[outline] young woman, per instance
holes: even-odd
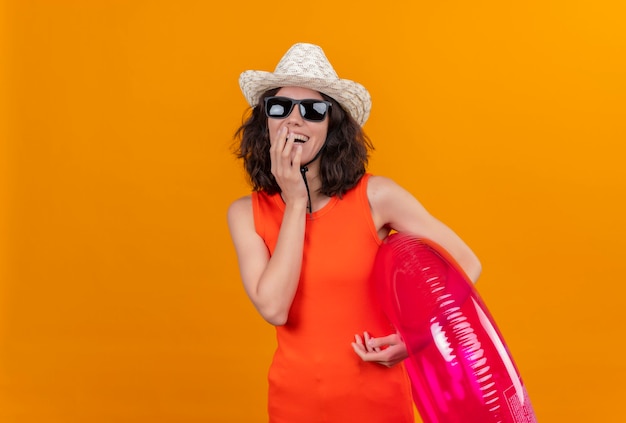
[[[361,128],[369,116],[371,101],[367,90],[356,82],[339,78],[319,46],[300,43],[291,47],[278,64],[274,72],[246,71],[240,77],[241,90],[252,108],[251,115],[238,130],[238,156],[242,158],[253,188],[252,194],[234,201],[228,211],[228,223],[238,259],[241,277],[247,294],[262,317],[276,327],[278,345],[269,373],[269,416],[272,423],[287,422],[414,422],[410,383],[401,363],[407,356],[406,346],[382,313],[370,282],[370,274],[378,247],[391,230],[411,233],[432,240],[447,249],[475,282],[481,269],[479,261],[465,243],[450,229],[428,213],[412,195],[388,178],[367,174],[366,167],[371,144]]]

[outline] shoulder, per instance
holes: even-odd
[[[391,178],[384,176],[371,174],[368,180],[368,189],[384,188],[391,185],[398,185]]]
[[[248,195],[239,198],[233,201],[228,208],[227,215],[230,224],[233,219],[240,218],[247,216],[247,215],[252,216],[253,209],[252,206],[252,195]]]
[[[255,222],[253,208],[253,198],[251,194],[232,201],[228,209],[227,218],[228,227],[232,238],[236,246],[244,245],[250,241],[250,237],[256,235]]]
[[[369,203],[370,209],[375,226],[379,229],[390,224],[396,211],[404,207],[403,201],[398,200],[401,195],[402,188],[392,179],[384,176],[374,175],[370,175],[367,185],[367,198]]]
[[[430,221],[429,214],[413,194],[390,178],[379,176],[371,177],[367,192],[373,218],[378,227],[388,226],[396,230],[405,230],[422,226]]]
[[[376,175],[371,175],[368,181],[367,192],[368,198],[371,204],[374,205],[388,200],[394,196],[406,191],[392,179],[384,176]]]

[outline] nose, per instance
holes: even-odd
[[[287,120],[287,124],[300,124],[304,121],[303,120],[300,110],[300,104],[295,104],[290,114],[288,115]]]

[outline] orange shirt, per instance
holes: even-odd
[[[271,423],[341,422],[378,423],[414,423],[410,382],[402,364],[389,368],[374,363],[364,362],[356,355],[351,346],[354,336],[367,331],[373,336],[384,336],[395,332],[380,308],[370,278],[375,255],[381,242],[372,219],[366,191],[369,174],[363,177],[356,187],[345,194],[342,199],[333,196],[325,207],[307,216],[302,269],[298,289],[291,308],[287,324],[276,328],[278,345],[269,373],[269,414]],[[270,253],[274,251],[285,206],[279,194],[270,196],[263,192],[254,192],[252,196],[256,231],[265,241]]]

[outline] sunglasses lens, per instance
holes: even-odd
[[[266,109],[268,117],[279,118],[283,118],[288,116],[291,111],[293,104],[290,100],[286,99],[275,98],[271,98],[267,100]]]
[[[330,104],[324,101],[311,99],[301,100],[294,100],[284,97],[270,97],[265,99],[266,112],[267,116],[271,118],[281,119],[289,116],[295,104],[298,104],[300,113],[303,119],[316,122],[324,121]]]
[[[300,111],[303,118],[312,121],[322,121],[325,117],[328,110],[328,105],[324,102],[312,100],[303,100],[300,104]]]

